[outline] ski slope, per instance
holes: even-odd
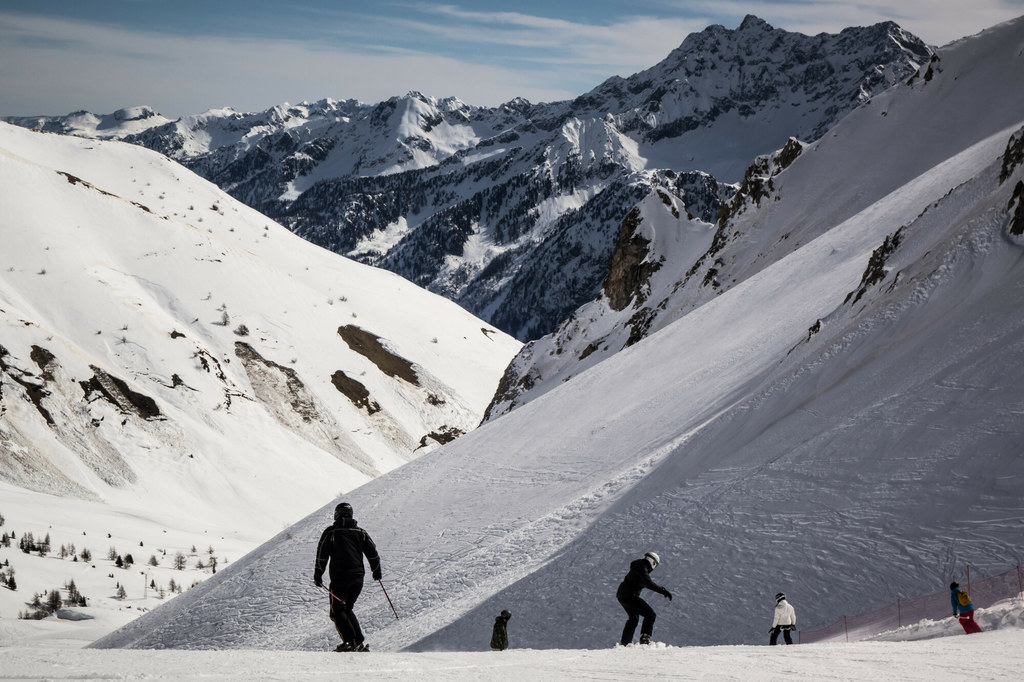
[[[1005,151],[1023,134],[1024,110],[1014,124],[957,147],[916,175],[866,198],[852,214],[835,205],[837,223],[663,329],[440,450],[376,479],[345,496],[381,551],[385,582],[402,618],[395,620],[372,584],[357,608],[376,650],[445,651],[481,648],[480,632],[503,607],[514,611],[523,648],[603,649],[617,640],[624,615],[613,596],[630,560],[652,549],[663,557],[654,579],[678,595],[671,603],[653,596],[659,616],[654,636],[667,644],[760,644],[774,593],[785,591],[808,629],[909,596],[933,592],[971,567],[979,576],[1001,572],[1020,562],[1024,469],[1018,447],[1024,438],[1024,263],[1021,238],[1008,232],[1022,165],[1004,162]],[[313,549],[336,499],[185,596],[95,643],[96,647],[326,649],[336,641],[322,598],[311,586]],[[798,196],[809,190],[799,183],[840,181],[852,142],[800,157],[777,182]],[[986,49],[1002,55],[1021,37],[1019,25],[1007,25],[959,46],[983,60]],[[916,150],[894,136],[872,165],[877,173]],[[875,128],[840,127],[836,134],[870,135]],[[749,230],[775,206],[748,213]]]
[[[963,679],[966,660],[972,678],[991,680],[1016,680],[1024,660],[1022,608],[1019,602],[983,613],[982,624],[990,630],[970,637],[952,632],[947,623],[921,623],[920,628],[930,632],[930,638],[908,642],[895,632],[891,641],[765,648],[761,646],[678,647],[661,644],[640,648],[589,650],[515,648],[516,618],[509,625],[512,648],[503,652],[358,653],[245,650],[216,651],[122,650],[97,651],[56,646],[40,648],[0,648],[0,662],[7,677],[73,681],[82,678],[116,680],[175,680],[202,677],[220,680],[302,680],[336,679],[341,674],[367,680],[436,680],[440,681],[517,680],[559,681],[569,679],[620,680],[639,676],[667,680],[822,679],[857,682],[866,679],[892,679],[928,682]]]

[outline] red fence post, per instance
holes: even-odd
[[[901,616],[901,601],[899,598],[897,601],[897,615],[898,627],[902,627]]]

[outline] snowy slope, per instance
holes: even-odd
[[[61,544],[83,531],[111,532],[88,522],[89,509],[146,520],[129,523],[117,545],[137,541],[171,525],[187,536],[228,532],[241,538],[230,548],[233,558],[330,499],[475,427],[503,369],[520,344],[454,305],[390,273],[363,266],[309,244],[163,156],[132,145],[33,132],[0,123],[0,470],[4,492],[21,487],[36,496],[2,495],[0,510],[14,530],[42,536],[50,525],[37,525],[47,508],[58,515],[62,497],[88,501],[52,530]],[[23,605],[0,599],[0,616],[12,618]],[[90,542],[94,555],[107,550]],[[28,570],[18,580],[30,586]]]
[[[629,292],[606,280],[601,297],[581,307],[551,334],[528,344],[511,365],[489,414],[493,417],[531,399],[702,305],[946,160],[988,136],[1017,124],[1024,116],[1024,71],[1021,67],[1020,43],[1024,38],[1024,21],[1018,20],[990,30],[982,49],[974,38],[938,48],[935,59],[907,82],[869,100],[813,145],[792,140],[782,151],[751,164],[739,192],[713,226],[689,214],[684,203],[653,193],[640,206],[640,212],[619,241],[620,249],[627,238],[648,241],[637,255],[616,253],[612,268],[639,267],[639,261],[658,264],[656,270],[645,272]]]
[[[892,679],[927,682],[964,679],[964,661],[968,661],[970,677],[989,680],[1016,680],[1024,660],[1022,608],[1019,602],[981,615],[986,632],[968,637],[948,630],[949,622],[926,624],[933,638],[922,641],[858,642],[847,645],[778,647],[770,649],[760,646],[678,647],[667,646],[596,651],[517,649],[515,616],[509,630],[513,648],[504,652],[365,653],[349,655],[319,652],[233,650],[229,651],[87,650],[62,648],[30,648],[0,649],[0,663],[8,676],[27,679],[178,680],[200,676],[223,680],[271,679],[304,681],[342,674],[364,680],[532,680],[560,682],[569,679],[608,680],[634,679],[639,676],[662,680],[767,680],[816,679],[857,682],[867,679]]]
[[[536,648],[603,648],[615,642],[624,619],[613,593],[630,560],[655,549],[664,561],[653,577],[678,595],[671,604],[656,596],[657,638],[670,644],[763,642],[775,591],[787,592],[808,629],[908,596],[932,592],[972,566],[976,576],[1000,572],[1021,561],[1024,414],[1024,238],[1024,108],[980,117],[992,128],[939,150],[929,149],[918,173],[906,173],[920,141],[911,133],[943,122],[897,115],[918,93],[894,94],[873,125],[855,119],[825,140],[794,163],[779,196],[808,196],[820,181],[849,189],[817,195],[813,213],[835,217],[780,256],[657,332],[466,436],[346,495],[381,550],[386,585],[402,617],[395,621],[375,584],[368,585],[358,608],[375,649],[477,649],[495,613],[509,607],[516,615],[520,646]],[[102,647],[323,649],[335,641],[322,596],[310,586],[313,549],[332,502],[186,595],[96,643]],[[972,107],[958,93],[994,101],[1013,73],[984,66],[1021,62],[1019,21],[965,41],[951,49],[948,63],[975,63],[941,88],[944,96]],[[743,242],[766,220],[785,220],[781,200],[749,205],[733,239]],[[251,584],[265,591],[253,600]]]

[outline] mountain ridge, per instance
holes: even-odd
[[[783,31],[749,15],[735,31],[716,26],[690,36],[660,64],[626,78],[615,77],[571,101],[536,104],[516,99],[492,109],[473,107],[453,98],[438,100],[415,92],[372,105],[331,100],[278,107],[252,115],[229,111],[167,123],[124,136],[125,140],[166,153],[310,241],[368,264],[393,271],[453,301],[525,342],[548,333],[600,290],[623,218],[638,200],[658,186],[678,197],[693,213],[716,212],[755,155],[771,152],[793,135],[809,142],[873,94],[911,75],[931,54],[930,48],[891,22],[812,37]],[[673,186],[675,175],[707,174],[717,188],[696,195]]]
[[[359,613],[374,649],[424,651],[486,648],[486,630],[500,608],[513,610],[520,648],[604,648],[614,645],[625,617],[613,594],[630,561],[653,549],[663,557],[655,579],[679,596],[671,602],[657,601],[656,637],[669,644],[763,643],[776,592],[785,591],[810,627],[911,595],[928,594],[962,576],[963,566],[993,575],[1020,561],[1021,443],[1024,240],[1013,231],[1024,174],[1019,148],[1024,131],[1024,97],[1021,19],[950,46],[933,65],[933,77],[876,97],[786,164],[767,160],[772,187],[726,221],[733,235],[720,252],[748,264],[783,235],[777,227],[788,220],[807,221],[801,243],[775,250],[773,260],[648,335],[459,439],[346,495],[382,553],[384,578],[403,615],[399,621],[369,589]],[[95,643],[101,647],[221,647],[324,650],[336,641],[321,598],[302,599],[314,546],[336,499],[176,602]],[[633,232],[667,255],[701,255],[679,227],[702,227],[655,193],[644,197]],[[652,293],[686,273],[684,258],[666,259],[649,279]],[[254,579],[265,588],[255,604],[247,591]],[[1000,103],[978,111],[976,101]],[[705,229],[693,239],[711,241]]]
[[[486,377],[498,374],[519,344],[456,307],[391,274],[353,263],[309,244],[164,157],[133,145],[37,133],[3,123],[0,127],[0,171],[5,192],[0,248],[5,255],[0,279],[0,480],[43,493],[75,496],[122,505],[204,509],[209,520],[233,517],[205,492],[221,480],[234,508],[254,504],[258,486],[237,484],[235,469],[278,490],[278,504],[253,508],[250,524],[282,523],[308,505],[312,489],[326,496],[360,483],[475,427],[492,389]],[[275,472],[279,451],[294,458],[288,473]],[[169,492],[146,499],[163,475]],[[379,310],[374,297],[387,296],[389,309]],[[399,358],[409,365],[404,373],[393,368]]]

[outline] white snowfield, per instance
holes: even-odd
[[[447,301],[387,272],[357,264],[304,241],[167,158],[133,145],[34,132],[0,123],[0,353],[3,418],[0,422],[0,481],[50,495],[89,499],[146,513],[191,516],[196,522],[261,532],[264,538],[334,497],[439,445],[429,434],[474,429],[506,364],[522,345]],[[341,333],[342,328],[379,337],[381,346],[408,363],[415,376],[398,377]],[[159,415],[142,415],[102,397],[116,379],[157,407]],[[37,407],[30,398],[34,386],[42,396]],[[367,392],[360,402],[356,385]]]
[[[1024,165],[1004,162],[1004,152],[1024,134],[1024,21],[1017,20],[943,49],[934,77],[891,92],[855,112],[775,179],[773,193],[745,214],[741,238],[778,240],[784,226],[788,196],[815,203],[797,232],[815,238],[646,339],[455,442],[366,484],[344,497],[379,545],[385,584],[401,617],[396,621],[377,584],[369,580],[356,608],[373,651],[485,651],[495,614],[509,608],[517,649],[606,649],[617,642],[625,616],[613,595],[631,560],[652,549],[663,559],[651,578],[675,593],[672,601],[649,595],[658,616],[654,638],[670,646],[763,644],[777,592],[784,591],[797,611],[798,628],[813,629],[906,597],[932,593],[970,569],[978,578],[1004,571],[1021,562],[1024,485],[1024,239],[1009,233]],[[325,650],[337,643],[323,594],[312,587],[313,550],[337,500],[333,501],[196,588],[95,643],[100,648]],[[957,647],[992,640],[993,677],[1019,667],[1018,632],[911,646],[871,644],[781,652],[735,648],[644,652],[676,659],[677,675],[729,679],[717,666],[731,653],[749,663],[735,678],[810,675],[830,652],[854,652],[837,680],[870,675],[913,678],[972,675],[980,659]],[[633,652],[549,653],[535,655],[548,662],[572,655],[574,663]],[[915,664],[878,662],[911,650]],[[929,161],[908,176],[918,153]]]
[[[224,567],[331,498],[438,446],[436,441],[476,427],[504,368],[521,344],[453,304],[389,272],[363,266],[307,243],[167,158],[129,144],[41,134],[0,122],[0,518],[0,533],[17,535],[10,547],[0,547],[0,571],[16,579],[17,591],[0,586],[1,646],[18,642],[33,595],[63,589],[74,580],[95,619],[72,624],[78,638],[89,642],[174,596],[170,581],[184,589],[212,574],[211,558]],[[387,373],[379,356],[354,350],[339,328],[379,335],[382,348],[408,362],[417,381]],[[25,554],[17,546],[26,533],[52,540],[49,555]],[[159,410],[158,416],[135,410],[125,397],[132,392]],[[132,568],[117,568],[110,551],[135,559]],[[368,392],[340,391],[339,373]],[[181,572],[171,566],[178,551],[188,560]]]
[[[978,618],[984,628],[999,628],[968,636],[948,621],[923,623],[890,634],[890,641],[774,647],[741,645],[702,647],[656,645],[592,650],[515,648],[515,617],[509,626],[512,649],[501,652],[348,653],[250,650],[204,651],[156,650],[96,650],[71,648],[57,644],[43,648],[0,649],[3,679],[79,680],[84,679],[125,680],[334,680],[338,679],[462,681],[495,680],[529,680],[533,681],[654,679],[661,680],[826,680],[861,682],[868,680],[934,681],[971,679],[988,680],[1018,680],[1024,663],[1024,608],[1019,601],[983,612]]]

